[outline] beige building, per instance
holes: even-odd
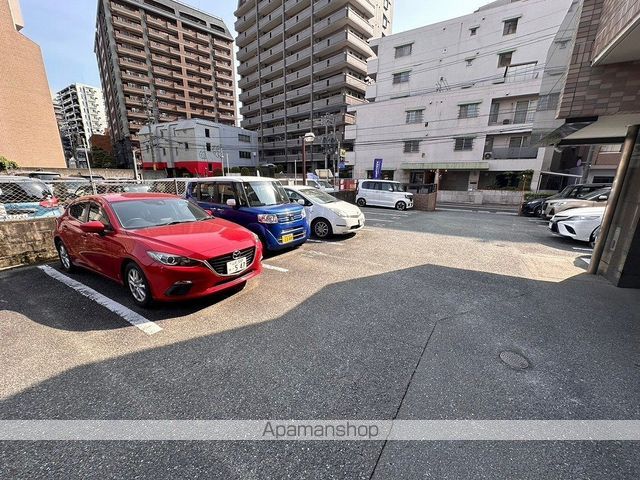
[[[18,0],[0,0],[0,98],[0,155],[18,163],[20,167],[30,168],[41,167],[66,167],[43,60],[40,47],[19,32],[24,27]]]
[[[151,119],[153,123],[164,123],[183,119],[200,118],[228,125],[236,125],[236,109],[233,46],[233,38],[223,21],[219,18],[172,0],[99,0],[95,48],[100,72],[107,115],[118,166],[130,166],[133,161],[132,150],[140,147],[138,132]]]
[[[235,13],[238,51],[243,127],[259,133],[260,162],[278,164],[288,172],[300,171],[300,162],[302,157],[301,138],[306,132],[313,131],[316,135],[312,156],[308,155],[310,169],[323,168],[326,157],[323,148],[325,132],[329,132],[327,141],[331,139],[335,123],[337,141],[342,141],[345,126],[354,122],[353,116],[347,114],[347,108],[364,102],[367,83],[367,60],[375,55],[368,42],[372,38],[390,34],[393,8],[391,0],[276,0],[265,2],[254,0],[240,0]]]

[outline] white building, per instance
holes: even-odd
[[[185,175],[202,176],[210,176],[217,170],[238,167],[258,167],[258,133],[236,127],[201,119],[190,119],[152,125],[153,138],[149,139],[149,129],[146,125],[139,131],[143,169],[166,170],[169,174],[181,177]]]
[[[65,156],[69,159],[73,154],[73,148],[90,148],[90,137],[95,134],[103,134],[107,128],[107,122],[104,101],[101,89],[87,85],[75,83],[56,93],[56,98],[60,109],[59,128],[64,139],[63,143],[65,147]]]
[[[352,175],[358,178],[371,176],[375,159],[383,159],[383,177],[410,183],[438,183],[441,190],[464,190],[516,186],[522,171],[534,170],[532,185],[536,184],[546,151],[530,145],[532,126],[537,107],[543,70],[549,48],[563,48],[552,43],[572,0],[499,0],[481,8],[472,14],[370,41],[378,57],[369,61],[368,70],[371,81],[366,96],[371,103],[353,107],[349,111],[356,115],[356,123],[346,128],[347,169],[353,169]]]

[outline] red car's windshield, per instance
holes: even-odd
[[[112,208],[116,215],[122,227],[126,229],[136,229],[154,227],[158,226],[197,221],[211,218],[206,212],[196,205],[186,200],[177,198],[162,198],[160,199],[144,199],[116,202],[111,204]]]

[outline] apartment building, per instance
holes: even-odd
[[[236,12],[236,24],[241,95],[242,127],[258,132],[260,162],[280,165],[286,172],[302,171],[298,164],[302,159],[302,137],[309,131],[316,133],[316,140],[308,150],[309,170],[324,167],[326,156],[323,152],[323,144],[335,135],[337,141],[343,141],[344,126],[353,122],[353,117],[346,113],[348,106],[363,104],[367,81],[366,61],[375,54],[368,43],[371,38],[389,34],[392,26],[393,6],[391,0],[276,0],[268,1],[240,0]]]
[[[118,166],[131,166],[133,161],[132,149],[139,149],[139,129],[148,123],[162,123],[184,119],[200,118],[230,125],[236,125],[236,110],[233,38],[223,21],[219,18],[199,10],[171,0],[99,0],[95,43],[95,47],[105,99],[108,122]]]
[[[542,0],[538,1],[498,0],[482,7],[472,14],[370,41],[377,57],[368,61],[368,75],[374,81],[367,87],[366,97],[371,103],[349,108],[356,121],[346,129],[346,168],[355,177],[366,178],[372,176],[374,159],[383,159],[383,177],[415,184],[438,183],[441,190],[515,188],[526,171],[534,171],[532,183],[536,184],[547,151],[531,143],[533,121],[540,104],[540,88],[547,55],[572,0]]]
[[[65,151],[65,156],[67,160],[75,155],[74,148],[91,148],[91,136],[98,134],[103,134],[107,128],[107,120],[102,92],[99,88],[77,83],[69,86],[57,93],[54,108],[60,108],[57,117]]]
[[[174,176],[211,176],[220,171],[236,167],[257,167],[257,133],[236,127],[200,119],[191,119],[152,125],[151,130],[152,136],[149,135],[149,128],[145,126],[139,132],[142,147],[141,152],[143,169],[166,170]]]
[[[64,158],[43,60],[39,46],[26,37],[20,32],[24,25],[18,0],[0,0],[0,155],[18,163],[21,167],[30,168],[65,167]]]

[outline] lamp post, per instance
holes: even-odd
[[[315,138],[315,134],[313,132],[309,132],[304,135],[303,142],[303,185],[307,185],[306,159],[306,144],[311,144],[314,142]]]

